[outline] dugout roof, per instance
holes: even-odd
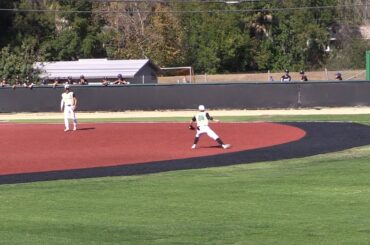
[[[76,61],[67,61],[45,62],[38,62],[34,64],[34,68],[41,71],[40,77],[45,78],[53,79],[54,78],[66,78],[70,76],[74,79],[78,78],[82,75],[90,79],[106,77],[111,78],[116,78],[118,74],[122,74],[123,78],[133,78],[143,69],[149,69],[157,73],[160,71],[160,68],[158,67],[148,59],[124,60],[93,59],[80,59]]]

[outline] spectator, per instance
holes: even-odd
[[[15,83],[13,84],[20,86],[22,82],[21,81],[20,77],[17,75],[15,79]]]
[[[48,81],[48,80],[49,79],[45,78],[41,80],[41,85],[43,86],[47,85]]]
[[[34,85],[33,81],[27,76],[25,82],[24,81],[23,86],[28,88],[32,89]]]
[[[80,85],[88,85],[88,82],[85,78],[83,74],[82,76],[81,74],[80,79],[78,83]]]
[[[59,84],[59,78],[56,78],[54,79],[53,88],[56,88]]]
[[[28,75],[24,81],[23,80],[22,86],[24,87],[28,87],[28,84],[29,80]]]
[[[308,81],[308,80],[307,76],[306,76],[304,71],[302,69],[299,74],[300,74],[301,78],[300,76],[300,81]]]
[[[71,76],[68,76],[67,80],[65,84],[67,84],[72,85],[74,82]]]
[[[104,77],[102,81],[102,85],[104,86],[108,86],[110,83],[110,82],[107,77]]]
[[[335,75],[335,79],[338,80],[343,80],[341,74],[342,73],[337,72]]]
[[[269,82],[273,82],[274,80],[273,76],[270,76],[269,78]]]
[[[7,83],[6,77],[3,77],[1,82],[0,83],[1,88],[2,87],[6,87],[9,86],[8,81]]]
[[[125,80],[122,75],[123,74],[118,74],[117,79],[117,80],[112,83],[115,84],[131,84]]]
[[[12,87],[14,90],[16,87],[20,87],[22,84],[21,80],[18,75],[17,75],[15,79],[15,81]]]
[[[291,76],[289,74],[289,69],[288,71],[286,68],[285,73],[281,78],[281,82],[290,82],[291,80]]]

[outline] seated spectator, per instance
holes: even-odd
[[[290,82],[291,80],[291,76],[289,74],[289,69],[288,71],[286,68],[285,73],[281,78],[281,82]]]
[[[308,80],[307,76],[306,76],[304,71],[302,69],[300,72],[300,77],[301,75],[300,80],[301,81],[308,81]]]
[[[19,86],[23,83],[22,82],[19,76],[17,75],[15,79],[15,83],[14,84]]]
[[[341,74],[342,73],[337,72],[335,75],[335,79],[338,80],[343,80]]]
[[[85,78],[83,74],[82,76],[81,74],[80,79],[78,83],[80,85],[88,85],[88,82]]]
[[[68,76],[66,83],[67,84],[71,85],[75,83],[74,82],[71,76]]]
[[[56,78],[54,79],[53,88],[56,88],[59,84],[59,78]]]
[[[44,86],[48,84],[48,80],[49,79],[45,78],[41,80],[41,85]]]
[[[18,75],[17,75],[15,79],[14,83],[12,87],[14,90],[16,87],[20,87],[22,84],[22,82]]]
[[[108,86],[110,83],[110,82],[107,77],[104,77],[102,81],[102,85],[104,86]]]
[[[131,84],[125,80],[121,74],[118,74],[117,78],[119,78],[117,80],[112,83],[114,84]]]
[[[28,88],[32,89],[34,85],[33,81],[27,76],[25,82],[24,81],[23,86]]]
[[[27,76],[26,79],[23,81],[22,86],[24,87],[28,87],[28,82],[29,78]]]
[[[8,81],[7,83],[6,77],[3,77],[1,82],[0,83],[1,88],[2,87],[6,87],[9,86]]]

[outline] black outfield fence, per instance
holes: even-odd
[[[78,111],[108,111],[141,110],[188,109],[195,109],[199,104],[203,104],[212,109],[257,109],[290,108],[329,107],[364,106],[370,106],[370,81],[343,81],[341,82],[300,82],[282,83],[278,82],[272,83],[234,83],[212,84],[187,84],[165,85],[137,85],[115,86],[72,86],[72,90],[76,93],[79,102]],[[18,88],[0,88],[0,112],[4,113],[15,112],[50,112],[59,110],[63,86],[55,88],[50,87]]]

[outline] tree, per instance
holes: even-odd
[[[104,14],[104,19],[110,26],[103,31],[105,36],[113,38],[113,41],[109,42],[109,46],[113,48],[111,54],[111,58],[135,58],[149,58],[153,60],[159,65],[164,66],[182,64],[184,56],[182,52],[184,33],[181,23],[177,14],[171,12],[171,7],[169,3],[157,3],[151,2],[147,3],[133,2],[120,3],[112,2],[100,6],[100,10],[108,11],[113,10],[121,10],[121,12],[116,14]]]
[[[170,12],[171,8],[168,4],[157,4],[155,7],[154,12],[149,19],[148,26],[145,28],[146,32],[146,40],[145,44],[146,55],[162,66],[175,66],[184,65],[184,58],[185,54],[183,49],[184,37],[185,32],[178,15],[174,13]]]
[[[361,24],[367,22],[367,13],[364,9],[364,0],[341,0],[337,4],[347,4],[354,7],[326,8],[321,6],[334,6],[338,1],[330,0],[290,0],[245,2],[235,5],[226,5],[219,2],[179,1],[136,1],[46,0],[27,0],[5,1],[0,0],[0,7],[37,10],[59,10],[63,12],[35,11],[1,12],[0,23],[3,35],[0,36],[0,48],[4,47],[22,57],[20,50],[31,53],[28,49],[32,47],[32,57],[27,57],[33,61],[74,60],[81,58],[98,58],[103,57],[132,59],[149,58],[161,66],[192,66],[196,72],[221,73],[269,70],[280,70],[287,68],[292,70],[320,68],[334,62],[333,58],[353,60],[353,66],[361,66],[360,57],[368,46],[366,41],[357,41],[346,38],[340,40],[332,53],[325,52],[334,26],[349,26],[354,30]],[[16,59],[5,50],[4,55],[12,60]],[[340,23],[337,18],[346,20]]]
[[[34,49],[33,44],[31,43],[24,42],[21,46],[13,49],[9,46],[3,48],[0,53],[0,76],[11,78],[15,78],[16,76],[27,77],[27,76],[35,78],[38,72],[33,69],[33,64],[35,60]]]
[[[11,40],[12,33],[11,30],[15,14],[11,12],[0,12],[0,28],[1,32],[0,39],[0,49],[8,44]],[[10,9],[14,7],[14,5],[13,1],[0,0],[0,8],[5,9]]]
[[[196,72],[205,72],[209,73],[224,72],[234,72],[250,70],[254,66],[253,57],[255,50],[256,41],[250,35],[250,29],[247,20],[243,14],[228,14],[224,12],[217,12],[223,8],[219,5],[215,4],[206,6],[202,5],[195,6],[187,5],[188,8],[195,8],[200,12],[196,14],[192,13],[187,13],[182,17],[184,26],[186,27],[186,36],[187,36],[185,48],[187,53],[186,58],[187,62],[193,66]],[[208,11],[208,7],[213,11]]]
[[[82,13],[76,12],[67,12],[56,15],[56,24],[54,34],[44,41],[40,50],[41,54],[47,60],[75,60],[81,58],[91,58],[106,57],[107,54],[100,36],[101,30],[104,23],[103,23],[98,15],[95,15],[91,12]],[[63,1],[58,4],[57,9],[75,11],[93,11],[93,3],[85,0],[81,0],[77,1]]]
[[[149,18],[153,11],[153,9],[157,3],[151,2],[146,3],[134,2],[110,2],[104,4],[99,7],[100,10],[107,11],[108,13],[102,16],[108,25],[107,31],[113,34],[114,41],[109,44],[114,47],[113,58],[147,58],[146,45],[148,42],[146,30],[149,20]],[[116,11],[119,10],[121,12],[112,14],[108,11]]]
[[[329,27],[334,22],[334,14],[332,10],[324,10],[312,8],[313,9],[300,9],[293,11],[283,11],[273,14],[273,19],[271,39],[272,43],[274,59],[272,65],[272,70],[280,70],[286,68],[297,70],[304,68],[315,68],[322,67],[326,61],[325,49],[330,37]],[[324,1],[302,1],[301,7],[314,7],[332,4],[333,1],[330,0]],[[280,7],[288,7],[295,6],[293,1],[285,1],[280,3]]]

